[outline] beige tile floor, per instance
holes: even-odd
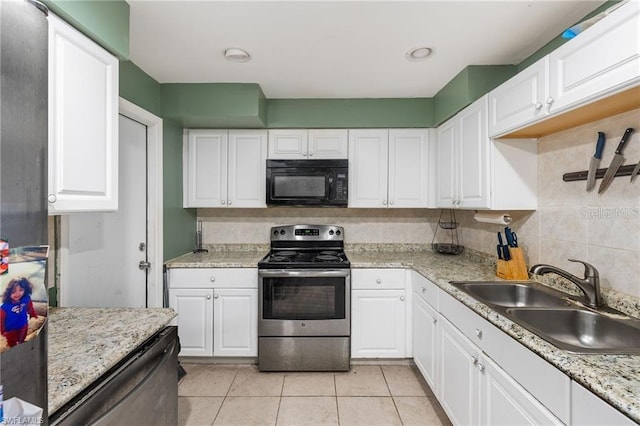
[[[179,425],[297,425],[451,425],[429,388],[414,367],[407,365],[354,365],[349,372],[285,373],[260,373],[254,365],[183,364],[187,374],[179,384]]]

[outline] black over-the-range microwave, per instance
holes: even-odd
[[[346,207],[348,200],[348,159],[328,159],[326,160],[267,160],[266,171],[266,201],[268,206]]]

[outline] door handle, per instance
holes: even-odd
[[[151,263],[147,261],[140,261],[138,266],[140,270],[146,270],[151,268]]]

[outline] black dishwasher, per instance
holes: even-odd
[[[49,425],[94,425],[98,426],[145,425],[169,425],[173,426],[177,424],[178,349],[177,327],[169,326],[157,333],[99,379],[92,385],[49,417]]]

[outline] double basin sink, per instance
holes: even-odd
[[[519,325],[560,349],[576,353],[603,354],[640,354],[640,321],[608,307],[595,309],[587,307],[572,299],[570,295],[533,282],[471,281],[452,281],[452,285],[495,310]]]

